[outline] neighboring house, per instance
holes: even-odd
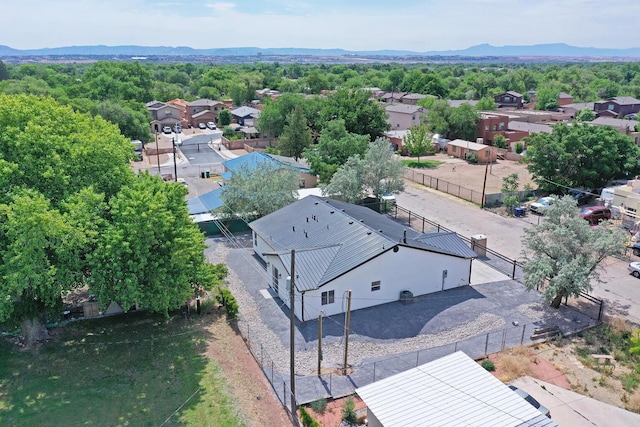
[[[489,113],[481,113],[478,125],[478,133],[484,144],[490,145],[494,145],[494,139],[497,134],[503,135],[510,143],[519,141],[530,134],[527,132],[514,129],[510,129],[510,116],[506,115]]]
[[[387,92],[379,96],[379,99],[387,103],[391,104],[400,103],[402,98],[408,93],[406,92]]]
[[[174,127],[176,124],[181,123],[181,109],[173,105],[158,101],[152,101],[146,104],[146,107],[152,119],[150,123],[152,133],[158,133],[162,132],[162,128],[166,126],[170,127]]]
[[[417,105],[418,101],[422,99],[426,99],[428,96],[435,97],[432,95],[428,95],[413,93],[408,93],[400,99],[403,104],[416,105]]]
[[[384,133],[384,137],[388,138],[394,148],[394,151],[404,151],[404,137],[410,132],[407,128],[402,130],[391,130]]]
[[[520,121],[509,121],[509,129],[515,131],[519,131],[526,132],[530,134],[543,132],[546,133],[552,133],[552,127],[547,124],[536,123],[532,123]]]
[[[502,107],[523,108],[523,95],[519,93],[512,91],[507,91],[507,92],[494,96],[495,103]]]
[[[239,125],[251,127],[257,124],[255,120],[260,115],[260,110],[247,106],[243,106],[238,108],[231,111],[233,118]]]
[[[576,114],[580,111],[584,109],[594,110],[594,102],[588,102],[586,103],[574,103],[563,105],[559,107],[559,111],[568,114],[571,119],[575,118]]]
[[[270,286],[285,304],[289,305],[290,283],[287,279],[291,272],[291,249],[295,249],[295,316],[302,321],[344,313],[346,308],[346,294],[349,289],[352,293],[351,309],[356,310],[400,300],[411,301],[413,297],[469,285],[472,261],[477,255],[457,234],[436,232],[421,234],[366,207],[314,196],[309,196],[248,224],[253,231],[253,247],[256,254],[265,262]]]
[[[207,214],[219,209],[224,205],[221,198],[222,188],[218,188],[218,189],[211,191],[194,198],[188,199],[187,204],[188,210],[190,215],[198,215]]]
[[[628,136],[632,138],[637,145],[640,145],[640,133],[635,130],[637,126],[640,122],[636,120],[631,120],[614,118],[604,117],[599,117],[594,120],[588,123],[591,125],[600,126],[610,126],[616,129],[620,133]]]
[[[299,173],[299,184],[300,188],[311,188],[316,186],[318,181],[317,176],[311,174],[310,168],[304,159],[295,160],[293,158],[263,153],[263,152],[254,151],[254,152],[232,159],[226,161],[222,163],[226,171],[220,175],[225,180],[230,179],[233,173],[245,167],[253,169],[258,167],[263,162],[267,162],[275,165],[278,170],[283,169],[290,169]]]
[[[420,116],[426,112],[425,108],[417,105],[399,104],[385,106],[385,110],[388,115],[387,121],[391,126],[391,130],[405,130],[417,125],[420,124]]]
[[[558,106],[565,106],[573,103],[574,98],[571,95],[564,92],[560,92],[558,96],[557,101]]]
[[[468,152],[469,153],[475,153],[478,159],[478,163],[482,164],[495,162],[497,158],[497,150],[490,146],[486,145],[459,139],[451,141],[447,143],[447,155],[455,157],[465,159]]]
[[[187,126],[189,122],[187,118],[187,106],[188,102],[182,99],[178,98],[166,102],[168,103],[166,104],[172,105],[180,109],[180,115],[182,122],[183,127]]]
[[[640,219],[640,180],[635,179],[627,181],[627,185],[613,187],[613,198],[611,202],[612,209],[619,210],[624,227],[631,229],[636,222]]]
[[[636,113],[640,112],[640,100],[627,96],[622,96],[620,97],[615,97],[600,101],[594,102],[594,110],[597,117],[605,116],[622,118],[630,114]]]
[[[190,102],[186,104],[186,114],[188,122],[193,126],[196,127],[201,123],[213,122],[218,123],[218,118],[219,112],[225,109],[225,105],[221,102],[208,99],[198,99],[198,100]]]
[[[536,409],[522,397],[499,380],[463,352],[459,351],[452,354],[356,389],[357,393],[367,406],[367,419],[369,427],[444,426],[506,427],[557,427],[556,423]]]

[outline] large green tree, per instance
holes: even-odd
[[[307,124],[302,106],[298,105],[294,109],[287,117],[287,123],[284,128],[282,133],[279,138],[277,147],[280,154],[298,159],[302,157],[304,150],[311,145],[313,139],[311,131]]]
[[[245,165],[233,172],[231,179],[227,181],[222,189],[221,198],[224,204],[223,209],[225,213],[231,217],[247,218],[256,216],[261,217],[288,205],[296,200],[296,191],[299,187],[299,176],[296,171],[289,169],[281,169],[274,163],[262,160],[256,167]]]
[[[341,88],[331,95],[325,100],[323,108],[320,114],[324,122],[327,122],[334,119],[342,119],[345,123],[345,127],[348,132],[363,135],[369,135],[370,139],[373,140],[381,135],[391,127],[386,121],[387,115],[384,109],[370,99],[371,95],[370,92],[363,90],[350,90]]]
[[[479,114],[475,108],[466,103],[456,108],[451,107],[447,105],[446,101],[435,101],[428,113],[426,120],[431,131],[449,139],[461,139],[474,141],[478,132],[477,126],[479,119]]]
[[[197,282],[202,268],[204,244],[202,233],[189,217],[184,198],[187,192],[184,186],[176,183],[166,183],[159,177],[143,173],[129,186],[124,187],[109,203],[110,222],[98,240],[98,245],[91,258],[91,275],[87,279],[91,290],[103,304],[118,300],[125,310],[137,305],[164,313],[183,304],[193,292],[192,285]]]
[[[309,147],[304,151],[304,156],[309,163],[312,173],[319,176],[319,182],[328,183],[339,166],[345,163],[349,157],[357,154],[363,156],[369,144],[369,137],[366,135],[359,135],[347,132],[345,126],[344,121],[340,119],[329,121],[322,132],[317,144]]]
[[[423,123],[419,125],[411,127],[408,133],[403,137],[403,142],[410,156],[416,156],[419,163],[420,157],[434,152],[434,148],[432,140],[432,134],[429,132],[426,124]]]
[[[126,310],[134,303],[165,312],[184,300],[192,284],[204,278],[203,236],[189,219],[184,201],[185,189],[177,184],[168,184],[146,175],[136,177],[131,170],[132,148],[129,140],[123,137],[115,126],[98,117],[81,114],[50,99],[24,95],[14,96],[0,95],[0,296],[0,322],[10,321],[14,325],[24,320],[22,327],[29,344],[45,335],[44,320],[59,318],[62,299],[66,293],[87,285],[103,307],[115,300],[122,302]]]
[[[545,219],[538,225],[526,229],[522,241],[524,247],[523,256],[525,260],[524,271],[524,284],[529,289],[542,289],[546,301],[557,309],[564,297],[577,297],[582,292],[591,291],[593,281],[599,281],[598,267],[606,257],[625,252],[625,236],[619,231],[606,228],[601,226],[593,227],[579,216],[575,200],[569,196],[565,196],[545,212]]]
[[[396,158],[392,150],[389,140],[385,138],[379,138],[372,142],[363,157],[356,155],[349,158],[336,172],[329,183],[321,186],[324,194],[340,198],[345,201],[352,203],[357,203],[370,194],[380,202],[384,194],[397,194],[404,189],[404,167],[400,159]]]
[[[567,124],[561,123],[553,126],[552,133],[537,133],[526,138],[527,146],[527,154],[525,158],[528,164],[528,169],[540,187],[552,192],[568,187],[573,188],[597,188],[605,186],[609,180],[637,175],[640,171],[640,149],[630,137],[621,134],[611,127],[606,126],[602,127],[578,123]]]

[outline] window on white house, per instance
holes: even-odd
[[[324,305],[330,304],[334,303],[334,291],[332,290],[330,291],[322,292],[321,297],[321,304]]]
[[[381,282],[379,281],[375,281],[371,283],[371,292],[378,291],[381,289]]]

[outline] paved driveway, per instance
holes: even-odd
[[[477,234],[486,234],[488,247],[511,258],[521,259],[522,243],[525,228],[538,224],[543,218],[534,214],[530,214],[523,218],[503,217],[458,198],[434,190],[420,188],[411,183],[407,183],[405,191],[396,197],[398,205],[410,210],[467,237]],[[590,294],[605,301],[605,312],[625,317],[634,322],[640,323],[640,280],[628,274],[626,269],[628,261],[609,257],[604,263],[601,278],[605,283],[593,283],[593,289]],[[631,260],[636,261],[640,258],[631,255]]]

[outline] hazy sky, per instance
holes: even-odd
[[[187,0],[0,0],[0,44],[20,49],[84,45],[190,46],[196,48],[239,47],[253,46],[262,48],[277,47],[338,48],[352,50],[371,50],[390,49],[419,51],[461,49],[483,43],[498,45],[522,45],[560,42],[583,47],[640,47],[640,0],[300,0],[247,0],[225,1]]]

